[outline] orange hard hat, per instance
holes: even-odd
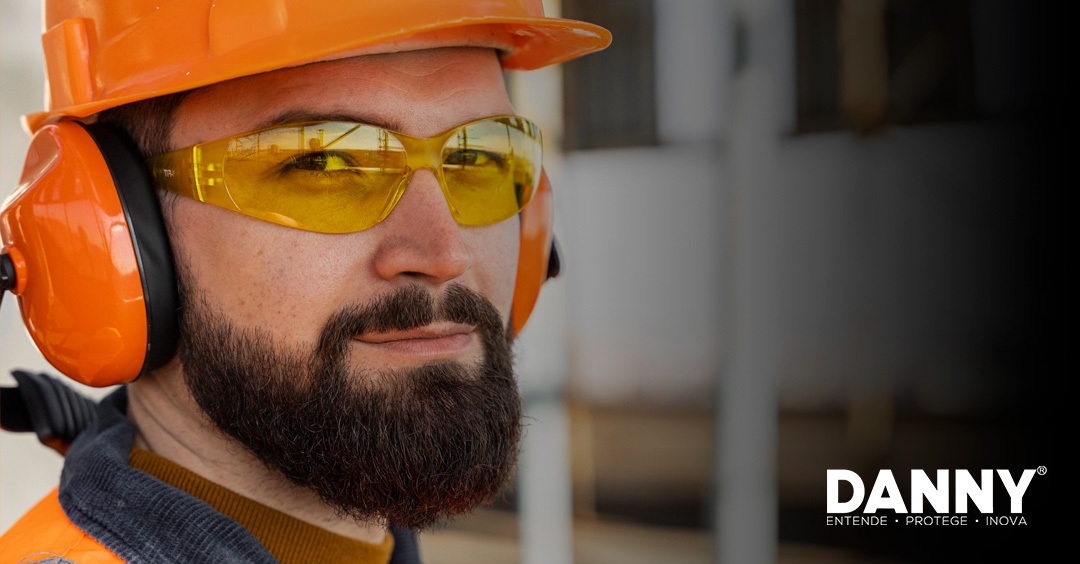
[[[541,0],[44,0],[44,46],[47,78],[46,111],[25,116],[24,125],[31,133],[62,117],[85,117],[122,104],[199,87],[238,77],[319,60],[369,52],[455,45],[474,45],[500,48],[503,66],[508,69],[532,69],[564,61],[607,47],[611,34],[597,25],[573,20],[545,17]]]

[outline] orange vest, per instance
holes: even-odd
[[[78,564],[116,564],[124,561],[73,524],[62,510],[58,498],[58,490],[54,489],[5,533],[0,539],[0,564],[30,563],[44,561],[51,562],[50,557],[62,557],[64,561]]]

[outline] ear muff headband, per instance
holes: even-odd
[[[63,122],[43,128],[33,137],[20,183],[0,212],[0,235],[14,266],[17,286],[11,290],[18,296],[25,326],[48,362],[69,377],[94,387],[125,383],[169,360],[174,354],[177,340],[175,277],[164,224],[149,177],[131,142],[104,125],[84,126],[74,122]]]
[[[14,287],[28,332],[47,360],[65,375],[90,386],[106,386],[125,383],[164,364],[174,356],[179,334],[176,314],[178,303],[172,254],[153,183],[136,147],[126,136],[106,124],[85,125],[66,121],[44,127],[33,137],[20,183],[0,211],[0,231],[7,260],[14,269]],[[551,186],[545,172],[532,202],[522,211],[519,259],[512,309],[513,330],[516,335],[529,319],[543,282],[558,271],[552,238],[553,206]]]

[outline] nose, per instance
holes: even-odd
[[[375,255],[375,271],[380,278],[390,280],[403,277],[416,281],[439,285],[459,277],[470,269],[474,261],[473,254],[462,238],[461,229],[451,214],[448,204],[435,176],[430,170],[422,169],[414,173],[393,212],[376,227],[383,233]]]

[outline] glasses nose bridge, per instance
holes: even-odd
[[[427,168],[442,182],[441,166],[442,160],[442,150],[447,137],[444,133],[435,137],[425,138],[412,137],[405,135],[399,135],[399,140],[405,150],[408,168],[413,172]]]
[[[428,169],[434,177],[452,214],[457,218],[457,213],[449,198],[449,191],[442,170],[442,150],[453,131],[432,137],[426,138],[415,137],[402,134],[395,134],[405,151],[407,167],[404,176],[400,179],[395,198],[387,210],[386,215],[394,208],[412,181],[416,172],[423,169]]]

